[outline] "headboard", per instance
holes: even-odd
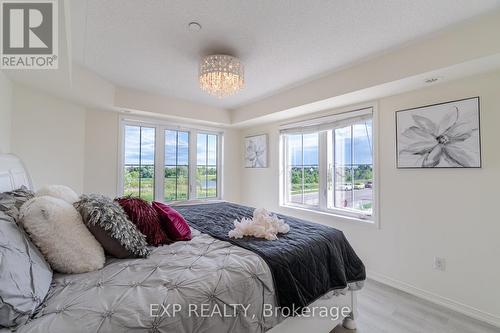
[[[23,185],[29,189],[33,189],[31,179],[23,163],[17,156],[9,154],[0,154],[0,193],[2,192],[9,191],[20,188]]]

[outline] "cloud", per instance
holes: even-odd
[[[125,164],[131,164],[135,165],[142,164],[154,164],[155,152],[155,128],[135,126],[125,126]],[[189,132],[181,131],[165,130],[165,165],[181,165],[185,165],[189,164]],[[214,134],[207,134],[199,133],[197,137],[197,160],[199,165],[216,165],[217,161],[218,137]],[[207,140],[208,142],[208,161],[207,158]]]
[[[309,134],[291,134],[287,135],[289,160],[292,166],[307,165],[317,165],[319,157],[318,137],[318,133],[313,133]],[[354,125],[352,131],[354,138],[353,147],[354,145],[354,163],[359,164],[372,164],[372,120],[360,123]],[[335,151],[337,163],[344,164],[351,164],[351,126],[335,130],[336,151]]]
[[[149,164],[154,164],[155,138],[155,129],[146,127],[134,126],[125,126],[125,164],[133,164],[137,165],[140,163],[144,165]]]

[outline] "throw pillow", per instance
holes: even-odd
[[[78,195],[75,191],[68,187],[63,185],[48,185],[43,187],[36,192],[35,196],[39,197],[40,196],[48,196],[60,199],[72,204],[78,200]]]
[[[6,192],[0,193],[0,210],[17,220],[19,213],[20,208],[25,202],[34,197],[34,193],[30,190],[23,186],[17,190]]]
[[[152,205],[157,212],[160,218],[160,224],[163,230],[164,230],[168,237],[176,241],[184,241],[191,240],[191,230],[187,222],[181,214],[170,206],[157,202],[153,202]]]
[[[172,242],[166,235],[160,226],[159,217],[155,209],[147,202],[140,198],[128,197],[123,197],[115,199],[125,211],[130,219],[146,237],[148,244],[155,246],[159,246],[164,244],[168,244]]]
[[[147,247],[146,238],[128,218],[121,206],[109,198],[102,195],[91,194],[89,195],[82,195],[79,201],[74,204],[75,207],[79,212],[90,231],[101,244],[107,253],[118,258],[125,258],[130,256],[143,257],[147,257],[150,251]]]
[[[102,247],[85,226],[79,213],[72,205],[63,200],[47,196],[36,197],[28,201],[21,207],[20,216],[20,222],[29,234],[35,245],[37,245],[53,269],[62,273],[82,273],[97,270],[103,267],[105,260],[104,252]]]
[[[15,223],[14,218],[0,211],[0,327],[13,327],[26,322],[34,313],[43,301],[47,294],[52,281],[52,270],[45,260],[43,256],[29,239],[24,230]]]

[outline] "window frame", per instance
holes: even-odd
[[[176,183],[176,191],[175,195],[177,199],[178,193],[177,194],[178,182],[177,169],[180,166],[186,166],[184,165],[179,165],[178,159],[179,141],[179,133],[188,133],[188,161],[187,159],[188,165],[187,164],[188,172],[188,194],[187,192],[188,198],[185,200],[179,200],[165,201],[165,181],[166,177],[163,178],[164,183],[163,184],[163,200],[166,202],[176,202],[185,201],[190,199],[191,172],[190,170],[191,160],[191,153],[192,155],[191,146],[191,133],[192,132],[178,129],[174,130],[166,127],[163,131],[163,144],[166,139],[166,132],[168,131],[176,133],[176,165],[166,165],[165,160],[165,143],[163,146],[164,153],[163,158],[164,160],[162,165],[163,169],[162,171],[164,176],[166,166],[176,167],[176,175],[175,179]]]
[[[199,133],[206,136],[206,163],[202,166],[206,168],[212,165],[208,164],[208,135],[214,135],[214,133],[206,132],[208,131],[198,130],[195,135],[196,135],[196,150],[197,150],[197,141]],[[215,166],[217,170],[217,183],[219,183],[219,170],[220,162],[219,158],[220,154],[220,143],[221,137],[216,134],[216,141],[217,139],[216,145],[217,149],[216,158],[217,158]],[[208,200],[212,199],[213,200],[219,198],[219,193],[220,189],[218,184],[216,190],[216,197],[210,197],[207,196],[203,197],[198,197],[196,192],[197,192],[196,184],[195,183],[194,194],[194,199],[199,200]],[[197,171],[198,163],[197,158],[198,156],[197,151],[196,152],[195,161],[196,159],[195,172],[194,177],[196,178],[198,170]],[[206,185],[207,185],[208,179],[209,178],[205,178]],[[206,187],[205,191],[208,191],[208,187]],[[194,182],[197,183],[195,178]],[[205,177],[208,175],[206,173]]]
[[[335,207],[328,207],[328,187],[329,167],[328,162],[334,160],[330,157],[332,153],[328,148],[328,131],[324,130],[318,131],[319,141],[318,150],[319,176],[319,206],[314,206],[288,202],[289,178],[287,170],[288,157],[287,138],[287,133],[280,133],[279,138],[280,162],[279,160],[280,174],[280,194],[279,203],[280,207],[316,213],[318,214],[336,217],[343,221],[353,222],[360,222],[380,228],[379,217],[379,201],[378,146],[378,109],[375,103],[363,105],[355,107],[345,108],[324,114],[319,118],[327,117],[368,109],[372,109],[372,143],[373,147],[372,166],[373,179],[372,196],[372,214],[368,215],[351,209],[346,209]],[[314,119],[306,118],[296,124],[307,123]],[[288,123],[287,127],[291,127]]]
[[[139,136],[140,140],[139,145],[139,164],[130,164],[133,166],[138,166],[140,169],[142,166],[141,159],[142,161],[142,129],[144,128],[153,129],[154,131],[155,148],[156,150],[157,130],[154,126],[152,126],[145,124],[138,125],[134,125],[135,127],[139,127],[139,132],[140,132]],[[121,170],[118,171],[122,173],[122,185],[124,188],[124,182],[123,173],[126,165],[125,162],[125,136],[123,136],[122,144],[123,158],[123,162],[121,165]],[[156,153],[153,158],[153,168],[154,172],[153,185],[153,197],[156,190],[156,173],[157,171],[156,166]],[[141,197],[141,178],[139,175],[139,197]],[[125,127],[128,125],[124,125],[121,132],[125,133]],[[140,176],[140,171],[139,174]]]
[[[318,205],[312,205],[301,203],[294,203],[287,200],[291,182],[290,179],[290,174],[288,171],[288,165],[286,164],[289,159],[288,151],[287,146],[288,148],[287,136],[285,135],[283,136],[284,144],[284,161],[285,165],[282,166],[284,171],[283,173],[284,177],[284,191],[283,195],[285,206],[306,208],[312,210],[316,210],[321,209],[322,205],[321,184],[323,168],[321,161],[321,153],[319,152],[321,144],[321,133],[319,133],[318,138],[318,170],[320,177],[320,181],[318,193],[319,195],[319,201]],[[303,138],[302,140],[302,154],[303,156]],[[304,179],[302,177],[302,183],[304,183]],[[302,168],[303,170],[304,164],[302,164]],[[304,162],[302,156],[302,163]],[[306,132],[301,134],[307,134]],[[302,191],[302,197],[304,194]],[[304,188],[301,189],[304,190]]]
[[[154,184],[154,201],[165,202],[164,192],[165,180],[164,174],[165,160],[165,130],[189,132],[189,147],[188,152],[189,168],[189,191],[187,200],[168,201],[169,204],[201,202],[210,201],[222,200],[223,196],[223,153],[224,132],[216,128],[206,127],[180,123],[167,122],[163,120],[158,120],[146,118],[120,115],[118,120],[119,124],[118,165],[117,193],[121,196],[124,192],[125,139],[125,126],[138,126],[155,128],[155,163],[154,167],[155,173]],[[217,135],[217,196],[209,198],[196,198],[196,187],[197,147],[196,142],[198,133]]]

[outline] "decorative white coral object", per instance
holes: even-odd
[[[235,228],[228,233],[228,237],[237,239],[246,236],[253,236],[259,238],[264,238],[268,240],[277,240],[277,233],[288,233],[290,228],[283,220],[278,218],[275,214],[272,214],[264,208],[258,208],[254,210],[253,219],[243,218],[241,221],[235,220],[234,223]]]

